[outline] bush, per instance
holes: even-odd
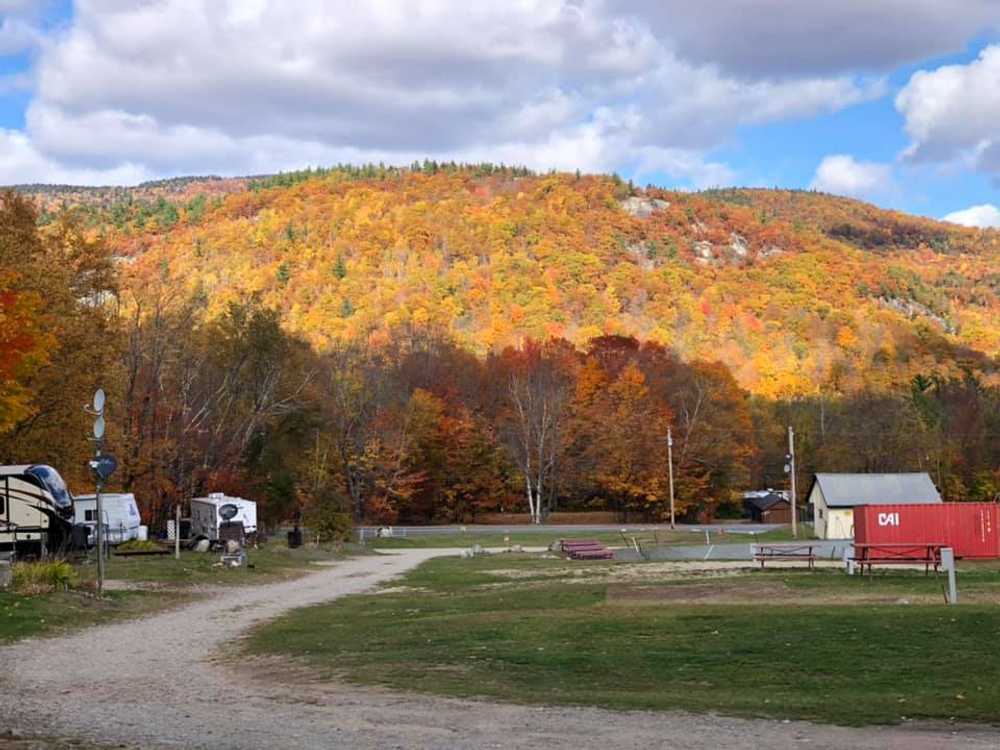
[[[351,537],[353,526],[351,514],[343,512],[331,512],[323,514],[316,514],[308,519],[308,528],[318,536],[321,542],[338,541],[348,541]]]
[[[162,546],[151,540],[142,540],[134,539],[126,542],[118,546],[115,550],[122,552],[154,552],[162,550]]]
[[[350,540],[353,529],[352,517],[348,510],[351,506],[347,498],[335,488],[327,486],[307,494],[303,493],[302,501],[306,508],[302,518],[305,525],[310,531],[318,536],[321,542]]]
[[[47,593],[58,590],[66,590],[79,584],[79,576],[75,569],[67,562],[59,560],[15,563],[12,567],[12,581],[13,589],[19,593],[29,595]]]

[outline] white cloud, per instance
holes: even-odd
[[[918,162],[940,162],[958,160],[988,173],[1000,175],[1000,45],[996,44],[983,49],[977,59],[966,65],[946,65],[931,71],[920,71],[914,74],[895,99],[896,107],[905,119],[905,129],[912,143],[904,154],[905,158]]]
[[[36,150],[26,135],[20,132],[0,129],[0,183],[5,185],[37,183],[60,184],[119,185],[135,184],[150,179],[153,175],[142,166],[130,163],[119,164],[109,169],[93,169],[68,167],[47,157]]]
[[[973,36],[1000,27],[996,0],[841,0],[830,2],[803,0],[727,0],[723,2],[680,0],[608,0],[607,6],[643,19],[678,54],[694,63],[715,64],[739,76],[794,77],[837,74],[852,71],[886,72],[898,66],[962,50]]]
[[[13,55],[35,47],[41,42],[43,35],[35,26],[21,19],[14,17],[0,17],[0,56]]]
[[[810,187],[814,189],[840,195],[869,198],[887,192],[892,186],[892,169],[890,165],[873,162],[858,161],[851,156],[842,154],[826,156],[818,166]]]
[[[77,0],[72,25],[41,43],[36,94],[26,116],[29,145],[46,164],[64,165],[66,174],[108,174],[131,165],[156,176],[188,172],[229,174],[268,171],[346,159],[402,163],[415,158],[503,160],[539,168],[617,170],[638,175],[660,170],[690,185],[713,185],[733,179],[731,169],[706,155],[732,137],[736,127],[823,114],[884,94],[884,82],[845,74],[745,75],[697,55],[665,26],[660,8],[607,0],[556,3],[549,0],[425,0],[404,4],[386,0],[352,4],[312,0],[168,0],[140,3],[116,0]]]
[[[984,204],[970,207],[966,209],[950,213],[942,218],[943,220],[964,226],[985,228],[989,227],[1000,228],[1000,208],[991,204]]]

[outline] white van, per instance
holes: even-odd
[[[139,538],[139,530],[141,523],[140,514],[133,493],[102,493],[101,500],[106,542],[111,545],[115,545]],[[88,526],[90,530],[89,543],[96,544],[96,495],[91,494],[74,496],[74,523]]]
[[[191,537],[195,539],[204,538],[214,542],[218,540],[220,526],[227,521],[226,515],[230,515],[230,522],[241,522],[246,535],[256,534],[257,528],[257,506],[256,502],[241,498],[228,496],[222,493],[210,493],[208,497],[191,499],[190,503]],[[227,507],[227,513],[219,513],[224,506],[233,506],[235,513],[231,513]]]

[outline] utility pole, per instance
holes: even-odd
[[[788,427],[788,463],[786,467],[790,475],[791,520],[793,537],[798,539],[797,526],[796,478],[795,452],[794,441],[794,432],[793,428],[790,424]]]
[[[670,511],[670,528],[675,529],[675,511],[674,484],[672,460],[672,444],[673,446],[671,427],[668,426],[667,440],[668,456],[669,489]]]

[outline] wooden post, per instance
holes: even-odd
[[[181,506],[179,503],[175,505],[175,559],[180,560],[180,542],[181,532],[180,528],[181,518]]]

